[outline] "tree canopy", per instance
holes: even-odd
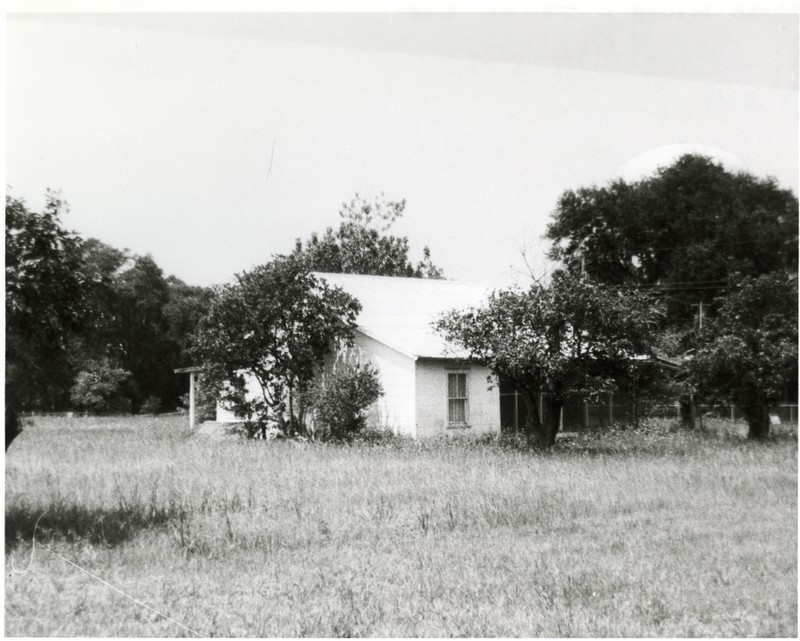
[[[151,256],[137,256],[90,238],[83,242],[84,272],[92,278],[91,295],[96,304],[97,314],[95,331],[79,348],[84,356],[78,363],[82,371],[91,371],[91,367],[83,367],[83,361],[92,366],[95,361],[110,360],[131,373],[131,382],[125,389],[132,409],[137,412],[147,400],[150,408],[173,409],[185,383],[175,376],[173,370],[187,361],[188,338],[210,301],[210,288],[191,286],[173,276],[166,276]]]
[[[92,301],[87,295],[85,276],[81,270],[81,244],[78,236],[62,228],[61,217],[66,207],[56,192],[48,192],[46,206],[42,213],[30,212],[22,200],[6,195],[5,239],[6,265],[6,359],[5,377],[6,449],[18,432],[18,412],[32,405],[52,407],[64,402],[71,384],[71,371],[69,357],[69,342],[72,337],[89,331],[92,325]]]
[[[350,341],[360,303],[338,288],[332,288],[308,272],[303,261],[293,257],[277,257],[268,263],[237,275],[234,282],[217,290],[206,315],[200,320],[193,339],[193,353],[202,364],[207,379],[221,390],[221,400],[231,406],[238,415],[243,417],[250,430],[266,432],[268,425],[277,427],[285,432],[303,432],[303,408],[294,405],[322,365],[325,356],[332,351],[337,343]]]
[[[615,389],[618,384],[634,374],[639,362],[637,358],[649,355],[657,311],[649,298],[637,292],[618,293],[565,272],[557,272],[548,287],[534,282],[527,290],[509,289],[495,291],[483,307],[448,312],[436,322],[435,327],[451,344],[467,351],[470,357],[484,364],[496,374],[510,381],[527,396],[531,406],[536,406],[540,385],[547,396],[547,418],[541,436],[545,445],[552,446],[559,427],[560,410],[566,394],[581,394],[589,397]]]
[[[561,196],[545,235],[553,242],[550,257],[562,262],[566,269],[605,284],[647,286],[660,293],[667,303],[668,317],[673,324],[683,324],[694,315],[700,302],[710,306],[727,286],[728,277],[735,273],[753,276],[777,271],[796,272],[798,261],[798,200],[789,190],[782,189],[771,179],[759,179],[745,173],[730,173],[707,157],[686,154],[670,166],[661,169],[650,177],[631,184],[618,180],[605,186],[568,190]]]
[[[733,279],[725,295],[720,298],[718,315],[707,322],[699,335],[697,348],[688,362],[689,379],[705,397],[732,400],[739,406],[748,422],[750,439],[764,439],[770,434],[769,406],[781,402],[788,386],[797,387],[798,365],[797,361],[798,347],[797,327],[798,321],[798,299],[796,275],[788,277],[780,272],[758,276],[738,277]]]
[[[409,260],[409,242],[407,238],[395,236],[387,233],[392,226],[404,213],[406,200],[388,201],[382,195],[370,201],[356,194],[354,198],[343,204],[339,212],[341,220],[338,229],[328,227],[321,237],[315,233],[304,243],[298,238],[292,256],[303,261],[310,271],[424,278],[443,278],[443,271],[432,263],[429,248],[424,246],[422,259],[415,265]]]

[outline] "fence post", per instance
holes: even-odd
[[[608,397],[609,407],[609,427],[613,426],[613,393],[609,393]]]
[[[543,394],[541,384],[539,390],[539,394],[538,413],[539,423],[542,424],[544,418],[543,407],[542,402],[543,404]]]
[[[730,418],[732,421],[735,420],[735,409],[733,404],[731,404],[730,407]]]
[[[588,400],[584,399],[584,427],[587,431],[589,428],[589,417]]]

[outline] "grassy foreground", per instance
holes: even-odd
[[[127,599],[49,552],[48,548],[142,602],[207,636],[778,636],[797,637],[797,430],[786,427],[767,445],[749,444],[734,432],[742,427],[723,423],[702,434],[656,430],[565,440],[551,452],[531,452],[493,444],[445,443],[339,446],[275,442],[208,442],[190,435],[183,419],[41,419],[22,434],[6,456],[6,529],[5,635],[10,636],[188,636],[190,632]],[[30,542],[38,518],[35,553]]]

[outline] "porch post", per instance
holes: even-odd
[[[189,374],[190,389],[189,390],[189,423],[190,429],[194,429],[197,423],[196,418],[196,386],[199,382],[198,375],[202,372],[202,368],[198,366],[191,366],[173,370],[175,374]]]
[[[195,373],[193,370],[190,374],[189,406],[190,422],[190,428],[194,429],[195,425]]]

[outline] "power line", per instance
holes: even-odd
[[[738,241],[718,242],[712,239],[708,239],[704,242],[698,242],[690,244],[681,244],[672,246],[656,248],[648,248],[646,252],[657,252],[670,251],[676,249],[692,247],[702,247],[706,245],[715,247],[768,243],[778,241],[797,243],[797,237],[788,237],[782,236],[780,237],[773,237],[758,239]],[[585,239],[581,239],[579,243],[583,243]]]
[[[653,292],[688,291],[705,291],[718,290],[725,287],[728,283],[722,279],[715,281],[690,281],[662,283],[622,284],[598,284],[599,288],[614,290],[643,290]]]
[[[664,283],[618,284],[620,285],[606,285],[606,287],[631,288],[647,288],[658,289],[676,287],[674,288],[693,287],[703,287],[716,288],[727,284],[726,280],[718,279],[720,280],[692,281],[679,281]]]

